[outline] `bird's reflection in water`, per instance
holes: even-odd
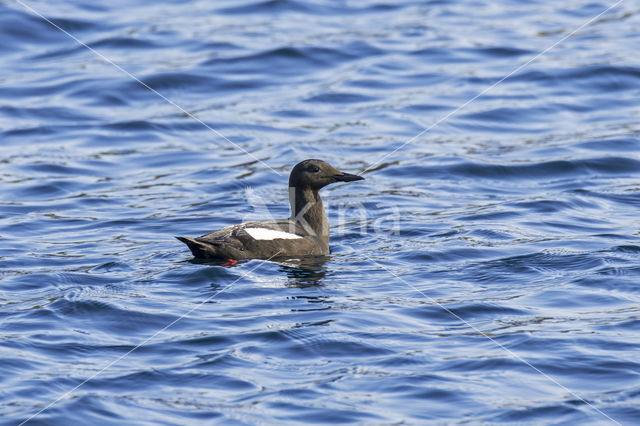
[[[298,259],[294,258],[276,262],[279,264],[279,270],[285,273],[287,278],[287,287],[304,288],[319,287],[323,285],[323,280],[327,273],[327,269],[325,265],[331,258],[330,256],[311,256]],[[292,307],[292,312],[304,312],[308,313],[324,311],[328,311],[332,309],[332,301],[327,295],[317,294],[311,294],[307,291],[303,291],[298,296],[289,296],[293,299],[305,300],[308,304],[307,305]],[[328,325],[334,320],[322,317],[321,319],[296,323],[293,328],[304,328],[309,326]]]
[[[286,273],[288,280],[287,286],[302,288],[322,285],[322,280],[325,278],[327,270],[325,264],[331,259],[330,256],[309,256],[302,258],[293,258],[280,261],[277,262],[280,267],[280,271]]]

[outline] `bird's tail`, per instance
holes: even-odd
[[[193,238],[189,237],[176,236],[175,238],[184,243],[188,246],[192,253],[196,257],[201,257],[199,258],[208,257],[210,254],[207,245]]]

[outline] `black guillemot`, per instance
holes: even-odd
[[[228,259],[232,264],[241,259],[268,259],[280,257],[295,257],[313,255],[325,255],[330,253],[329,242],[329,225],[322,201],[318,191],[325,186],[337,182],[347,182],[365,179],[360,176],[342,172],[322,160],[308,159],[297,164],[291,172],[289,180],[289,197],[292,214],[290,218],[282,220],[254,221],[227,227],[195,238],[187,237],[175,237],[187,245],[195,257],[206,259]]]

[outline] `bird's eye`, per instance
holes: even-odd
[[[311,165],[307,168],[307,171],[312,173],[316,173],[320,170],[319,169],[317,166]]]

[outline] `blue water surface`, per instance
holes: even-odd
[[[271,424],[275,423],[444,424],[640,424],[640,3],[578,0],[560,2],[496,0],[378,1],[374,0],[82,1],[0,0],[0,423],[5,424]],[[230,268],[196,260],[173,235],[197,235],[248,219],[288,216],[287,181],[291,167],[304,158],[321,158],[350,173],[362,173],[367,179],[322,190],[332,225],[331,256],[273,262],[249,260]]]

